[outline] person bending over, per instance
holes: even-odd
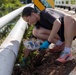
[[[25,7],[22,12],[22,16],[23,20],[24,20],[28,23],[30,24],[28,25],[34,25],[33,31],[33,35],[38,38],[44,41],[40,47],[39,49],[41,50],[46,49],[48,48],[51,43],[54,43],[56,48],[56,46],[60,46],[64,45],[63,48],[64,46],[62,53],[61,51],[60,57],[56,59],[57,62],[64,63],[70,60],[71,58],[71,49],[72,49],[71,47],[72,41],[74,37],[75,35],[76,37],[76,29],[75,31],[76,27],[76,23],[75,19],[71,16],[63,14],[64,13],[59,12],[54,9],[50,8],[47,8],[41,11],[42,12],[37,12],[34,8],[30,7]],[[59,51],[59,48],[57,51],[57,48],[55,52]]]

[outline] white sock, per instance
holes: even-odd
[[[60,40],[58,40],[55,45],[61,45],[63,42]]]
[[[65,47],[64,50],[65,52],[70,53],[71,49],[71,47]]]

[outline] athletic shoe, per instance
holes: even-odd
[[[71,60],[72,56],[72,55],[71,51],[70,54],[64,51],[62,51],[59,58],[55,60],[57,61],[55,62],[65,63]]]

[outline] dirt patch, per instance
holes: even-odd
[[[74,59],[73,60],[68,62],[69,63],[61,64],[56,64],[55,61],[59,56],[60,53],[51,53],[47,52],[46,54],[40,55],[36,57],[34,57],[34,59],[30,62],[32,62],[31,65],[26,65],[25,68],[20,68],[22,67],[16,66],[15,65],[14,70],[12,75],[68,75],[75,67],[76,63]]]
[[[26,66],[24,68],[18,67],[20,66],[15,66],[13,72],[13,74],[11,75],[70,75],[70,72],[74,69],[74,71],[76,71],[75,66],[76,68],[76,40],[74,40],[72,46],[72,50],[73,48],[72,53],[74,58],[72,58],[74,59],[64,64],[56,64],[55,61],[59,56],[60,55],[60,51],[59,53],[55,53],[45,52],[44,51],[40,52],[40,54],[32,59],[31,61],[30,59],[31,63],[29,66],[26,62]],[[76,74],[71,74],[72,75],[76,75]]]

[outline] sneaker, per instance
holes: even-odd
[[[64,63],[65,63],[71,60],[72,56],[72,55],[71,51],[69,55],[67,52],[62,51],[59,58],[55,60],[57,61],[55,62]]]
[[[64,48],[64,43],[60,45],[56,45],[51,49],[49,49],[49,52],[59,52],[63,50]]]

